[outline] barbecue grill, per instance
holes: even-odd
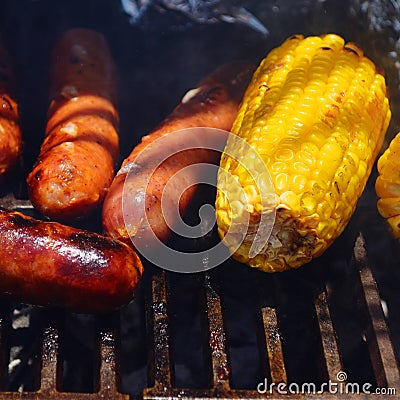
[[[383,390],[382,398],[398,398],[400,391],[398,356],[400,349],[400,305],[395,296],[398,285],[399,244],[390,238],[383,221],[377,214],[373,189],[374,172],[349,227],[325,254],[300,270],[271,275],[253,270],[230,259],[211,271],[185,275],[166,271],[147,263],[145,274],[133,302],[120,310],[101,316],[72,314],[60,309],[46,309],[2,300],[0,304],[0,399],[172,399],[244,399],[371,398],[376,396],[362,391],[363,384],[372,393]],[[24,179],[38,152],[47,106],[47,59],[55,35],[70,26],[82,25],[100,30],[108,36],[120,70],[121,149],[126,152],[169,111],[187,89],[215,66],[231,59],[247,57],[256,62],[266,51],[294,32],[309,33],[333,30],[359,43],[384,69],[391,88],[393,119],[388,138],[399,130],[398,62],[400,10],[390,1],[351,2],[329,1],[266,2],[262,6],[255,1],[243,2],[249,11],[268,28],[268,36],[254,25],[234,22],[241,3],[237,2],[235,9],[219,8],[219,13],[232,13],[231,18],[200,20],[167,6],[168,1],[155,2],[132,22],[127,16],[119,2],[88,2],[10,1],[2,2],[2,24],[6,41],[16,61],[16,71],[22,88],[20,96],[25,146],[22,165],[0,191],[0,206],[38,217],[27,197]],[[101,231],[99,214],[77,224],[87,229]]]
[[[275,391],[267,392],[266,382],[275,384],[297,382],[297,387],[302,387],[303,380],[311,377],[316,386],[319,382],[345,383],[340,373],[347,371],[348,382],[357,382],[360,389],[366,381],[372,385],[367,387],[372,392],[377,388],[387,388],[392,395],[400,390],[400,374],[376,285],[367,256],[363,237],[361,233],[357,238],[351,259],[351,285],[355,286],[347,294],[349,303],[354,304],[353,315],[357,315],[357,328],[353,333],[358,355],[366,364],[361,368],[365,375],[360,378],[360,371],[348,369],[354,367],[346,356],[340,330],[336,328],[336,322],[344,316],[330,291],[329,281],[314,270],[305,272],[299,278],[308,284],[307,290],[297,289],[290,277],[288,285],[281,277],[263,280],[256,271],[241,271],[241,277],[245,276],[257,289],[248,312],[252,315],[253,325],[246,327],[247,335],[255,334],[257,356],[253,361],[259,370],[260,383],[252,389],[241,389],[237,387],[238,378],[235,369],[240,361],[235,353],[234,332],[230,332],[232,317],[224,308],[223,280],[226,270],[198,274],[193,282],[182,282],[172,273],[156,270],[146,283],[146,309],[148,345],[147,382],[143,387],[130,387],[128,391],[146,399],[195,398],[211,399],[218,398],[240,399],[249,398],[316,398],[310,385],[305,393],[284,394]],[[61,311],[36,310],[38,322],[34,334],[39,337],[32,364],[23,366],[33,374],[30,391],[7,391],[9,374],[6,361],[10,358],[8,343],[20,328],[13,329],[11,306],[3,304],[0,322],[1,373],[2,377],[1,398],[6,399],[24,398],[29,399],[126,399],[131,398],[122,387],[127,384],[121,374],[122,364],[132,362],[122,353],[121,330],[124,324],[124,312],[93,318],[90,324],[80,329],[90,328],[95,341],[91,377],[91,390],[84,393],[65,389],[66,373],[64,369],[67,347],[64,343],[63,328],[70,317]],[[205,335],[198,342],[202,349],[202,388],[192,382],[188,387],[177,385],[175,357],[182,357],[173,336],[175,328],[185,329],[170,309],[179,308],[179,294],[175,295],[171,288],[179,284],[196,288],[197,303],[200,319],[201,333]],[[291,306],[298,310],[300,300],[303,311],[297,319],[302,320],[306,330],[301,337],[289,337],[296,333],[287,326],[290,319],[294,322],[297,317],[285,315]],[[324,399],[336,398],[342,394],[349,398],[359,399],[373,396],[355,389],[340,392],[338,385],[335,392],[326,390],[321,395]],[[296,341],[300,352],[308,351],[313,360],[307,363],[292,345]],[[306,371],[304,376],[292,367],[301,361]],[[199,362],[190,358],[198,356],[188,353],[186,362]],[[230,285],[240,292],[240,283],[236,281]],[[309,344],[302,343],[302,339],[311,340]],[[88,382],[80,382],[87,389]],[[223,269],[234,267],[226,264]],[[131,335],[136,334],[131,326]],[[80,367],[80,373],[87,375]]]

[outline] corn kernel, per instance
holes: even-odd
[[[378,210],[382,217],[386,219],[392,233],[396,238],[400,238],[400,156],[400,133],[398,133],[391,141],[389,146],[381,156],[377,163],[379,175],[375,183],[375,189],[379,199],[377,203]]]
[[[309,215],[315,213],[317,209],[317,202],[315,198],[311,193],[307,192],[301,196],[301,200],[300,204],[303,209],[303,215]]]
[[[287,189],[288,183],[288,174],[286,173],[280,173],[276,175],[275,180],[275,189],[280,192],[286,191],[284,190]]]
[[[307,181],[307,177],[303,175],[293,175],[292,177],[292,181],[290,184],[290,189],[295,192],[298,193],[302,191],[306,187]]]

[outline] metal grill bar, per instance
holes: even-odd
[[[343,367],[339,352],[337,341],[330,314],[326,292],[325,290],[318,294],[314,303],[319,327],[321,335],[323,354],[324,362],[326,367],[328,378],[333,382],[337,382],[337,373],[343,370]]]
[[[287,379],[286,370],[284,362],[282,346],[278,324],[276,309],[271,307],[263,307],[261,311],[265,336],[266,345],[270,370],[271,374],[271,379],[273,383],[287,383]]]
[[[118,334],[116,330],[113,326],[109,327],[101,327],[99,334],[100,338],[100,352],[101,356],[100,363],[100,383],[99,387],[98,398],[121,400],[128,400],[130,396],[119,393],[119,385],[120,381],[117,348],[117,343]]]
[[[400,373],[398,368],[392,343],[388,331],[377,287],[370,268],[365,247],[365,242],[363,237],[360,233],[355,243],[354,257],[358,267],[358,277],[357,284],[360,302],[359,307],[367,311],[367,327],[365,333],[366,338],[377,384],[380,387],[394,387],[400,394]]]
[[[17,210],[28,209],[33,209],[32,203],[28,200],[20,199],[16,199],[16,198],[13,193],[10,193],[0,198],[0,207],[15,211]]]
[[[166,275],[164,270],[162,272],[154,275],[151,284],[151,302],[147,306],[148,315],[147,316],[149,329],[153,342],[151,346],[152,350],[149,362],[149,373],[150,377],[149,381],[153,383],[153,388],[148,390],[150,392],[157,391],[162,392],[172,386],[173,377],[170,353],[170,344],[169,321],[167,311],[167,296]]]
[[[206,303],[209,329],[209,345],[211,353],[212,373],[212,383],[213,387],[225,391],[229,389],[230,368],[229,368],[226,350],[226,334],[224,329],[220,297],[212,285],[210,274],[205,274]]]
[[[40,395],[49,397],[54,396],[60,386],[59,384],[60,374],[58,368],[59,340],[58,328],[53,327],[47,327],[44,331],[43,335],[42,350],[42,359],[40,383]]]

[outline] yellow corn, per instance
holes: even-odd
[[[217,186],[216,211],[219,234],[236,259],[267,272],[273,272],[298,267],[320,255],[345,228],[364,188],[382,143],[391,116],[384,77],[377,72],[374,65],[354,43],[347,43],[338,35],[329,34],[321,36],[306,37],[295,35],[270,52],[257,69],[246,92],[233,127],[221,160]],[[272,233],[259,223],[264,216],[271,225]],[[255,161],[254,153],[258,154],[266,167]],[[250,146],[245,146],[238,137]],[[276,210],[275,220],[271,218]]]
[[[376,192],[379,198],[377,205],[379,213],[387,220],[395,237],[400,239],[400,133],[391,141],[389,146],[379,159],[378,162],[378,169],[379,175],[376,181],[375,186]]]

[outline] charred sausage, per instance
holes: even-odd
[[[164,215],[173,209],[179,201],[179,213],[183,215],[196,194],[198,177],[195,172],[188,171],[182,179],[178,179],[166,196],[166,211],[161,204],[164,187],[173,175],[188,166],[201,163],[219,164],[220,153],[209,149],[218,148],[222,151],[229,132],[215,131],[187,131],[183,136],[175,133],[186,128],[201,127],[216,128],[226,131],[230,130],[246,87],[254,70],[253,66],[246,62],[234,62],[220,67],[200,82],[196,88],[189,91],[183,98],[181,102],[167,118],[137,145],[127,159],[125,159],[110,188],[103,205],[103,225],[106,232],[113,237],[128,242],[134,236],[150,247],[155,244],[152,233],[163,242],[169,239],[173,227],[165,220]],[[124,197],[127,193],[132,203],[123,209]],[[168,153],[176,153],[159,165],[159,161]],[[147,179],[151,173],[151,180]]]
[[[12,69],[10,56],[2,43],[0,43],[0,179],[2,179],[16,164],[20,156],[22,144],[22,138],[21,129],[19,123],[19,113],[16,98],[15,78]]]
[[[118,241],[97,234],[66,226],[56,222],[44,222],[24,215],[18,212],[11,212],[0,208],[0,292],[20,301],[45,306],[61,306],[73,311],[93,313],[106,312],[129,302],[132,298],[143,271],[143,267],[136,253],[128,246]]]
[[[91,30],[78,28],[66,32],[55,45],[52,57],[50,103],[44,141],[37,161],[27,179],[30,198],[35,208],[45,215],[56,220],[68,220],[81,217],[91,212],[100,205],[113,178],[119,150],[119,140],[117,130],[120,118],[115,107],[116,97],[115,66],[107,42],[103,35]]]

